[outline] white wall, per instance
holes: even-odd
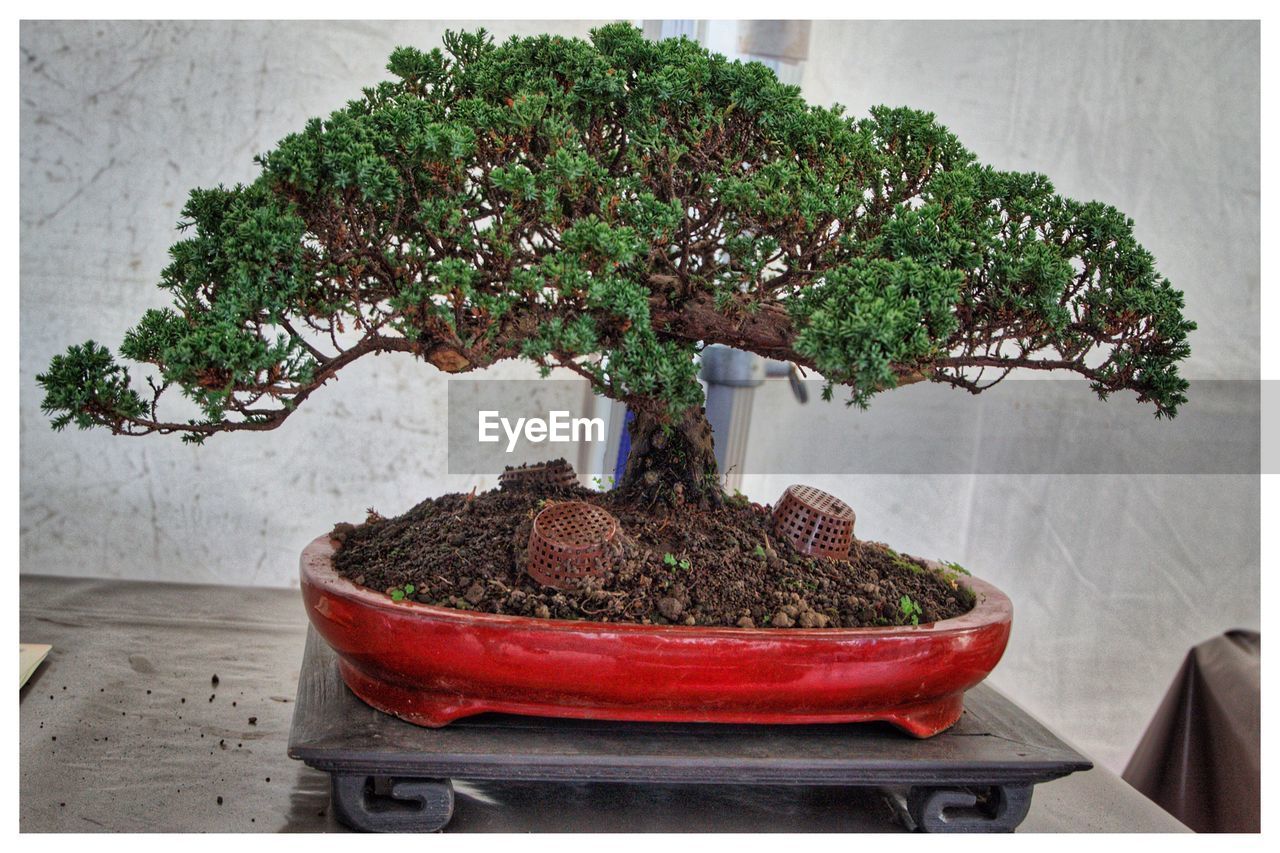
[[[163,294],[153,288],[189,187],[251,179],[252,155],[386,75],[382,64],[395,45],[435,46],[445,26],[431,23],[139,23],[24,23],[21,28],[21,556],[23,572],[271,585],[292,584],[299,548],[337,520],[359,518],[367,506],[398,513],[426,495],[473,486],[473,478],[443,476],[443,378],[418,362],[389,356],[357,363],[276,432],[216,437],[198,449],[164,437],[129,441],[97,432],[50,432],[34,378],[64,346],[91,336],[110,345]],[[812,102],[843,102],[856,115],[877,102],[933,109],[983,160],[999,167],[1044,171],[1065,194],[1108,201],[1135,217],[1139,238],[1188,297],[1188,314],[1200,324],[1187,374],[1196,378],[1256,378],[1259,352],[1259,27],[1235,23],[823,23],[816,26],[803,88]],[[859,533],[913,553],[958,560],[1010,592],[1018,614],[1012,646],[993,679],[1111,768],[1120,769],[1188,646],[1231,626],[1257,627],[1259,482],[1254,477],[809,476],[805,479],[846,497],[859,513]],[[829,453],[839,445],[839,424],[790,404],[784,383],[759,391],[747,470],[784,471],[771,449],[792,428],[807,436],[803,446]],[[587,23],[487,23],[498,36],[543,31],[586,34]],[[746,492],[771,501],[790,477],[747,476]]]

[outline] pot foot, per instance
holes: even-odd
[[[917,738],[926,738],[931,737],[953,726],[963,714],[963,693],[957,693],[939,699],[898,709],[883,716],[883,719],[903,731]]]

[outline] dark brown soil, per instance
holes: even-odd
[[[372,511],[363,525],[338,524],[331,535],[341,545],[334,561],[338,573],[357,584],[427,604],[489,613],[613,622],[760,627],[864,627],[913,623],[912,603],[920,608],[913,616],[921,623],[955,617],[972,608],[972,595],[957,583],[962,569],[953,565],[939,569],[874,542],[856,540],[848,561],[806,557],[771,534],[769,509],[737,499],[711,510],[643,508],[617,501],[612,492],[539,485],[428,499],[397,518],[383,518]],[[603,506],[616,516],[625,534],[618,565],[603,581],[569,592],[538,585],[521,567],[534,516],[550,501],[581,500]]]

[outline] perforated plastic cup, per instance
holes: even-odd
[[[576,588],[586,577],[600,577],[612,566],[613,558],[611,546],[619,529],[618,522],[609,512],[595,505],[579,501],[565,501],[551,504],[541,511],[534,520],[529,542],[526,570],[535,580],[544,585],[562,589]]]
[[[805,485],[791,485],[785,490],[774,511],[773,522],[775,534],[786,537],[798,551],[805,554],[836,559],[848,558],[853,536],[855,513],[847,504],[827,492]]]
[[[502,490],[523,489],[540,486],[567,487],[577,482],[577,476],[571,464],[563,460],[518,467],[509,467],[500,475],[499,482]]]

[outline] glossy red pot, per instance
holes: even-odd
[[[1008,597],[987,582],[965,579],[977,598],[976,608],[957,618],[916,626],[855,629],[752,629],[599,623],[483,614],[400,601],[340,578],[332,567],[333,546],[327,536],[314,540],[301,555],[301,587],[310,622],[338,655],[341,674],[353,692],[371,706],[416,724],[437,727],[461,717],[488,711],[531,715],[642,721],[749,723],[828,723],[884,720],[920,738],[941,732],[960,719],[964,691],[980,682],[1002,657],[1010,633],[1012,610]]]

